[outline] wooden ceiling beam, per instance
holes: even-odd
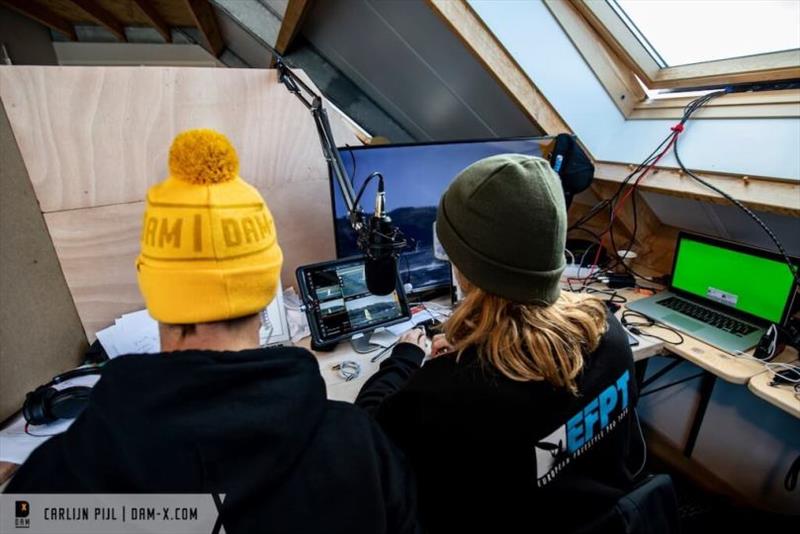
[[[753,209],[796,217],[800,217],[800,182],[778,180],[769,178],[699,171],[692,171],[698,176]],[[650,191],[673,196],[730,206],[730,202],[721,195],[701,184],[678,169],[659,167],[645,177],[638,186],[639,190]],[[613,183],[618,186],[633,169],[633,165],[609,162],[595,161],[595,179]]]
[[[139,9],[145,16],[153,27],[157,30],[160,35],[164,38],[165,42],[170,43],[172,42],[172,35],[169,27],[157,9],[150,0],[133,0]]]
[[[465,0],[426,0],[433,12],[437,14],[488,72],[507,93],[529,119],[540,129],[548,135],[563,133],[571,133],[571,129],[510,54]]]
[[[225,47],[224,42],[221,36],[214,11],[208,0],[184,0],[198,29],[204,37],[207,45],[207,49],[217,58],[222,53]]]
[[[127,42],[127,38],[125,34],[123,24],[112,14],[93,0],[68,0],[85,13],[96,22],[108,30],[120,41]]]
[[[275,50],[282,55],[286,53],[297,35],[303,23],[314,4],[314,0],[290,0],[283,17],[279,33],[275,46]]]
[[[46,7],[28,0],[0,0],[1,3],[27,17],[64,35],[71,41],[77,41],[77,36],[74,27],[69,21],[55,14]]]

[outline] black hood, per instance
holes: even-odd
[[[325,411],[326,393],[316,360],[308,351],[292,348],[276,348],[235,352],[189,351],[148,355],[130,355],[117,358],[105,366],[101,379],[95,387],[88,407],[74,424],[82,431],[71,435],[101,437],[99,442],[82,444],[67,461],[92,463],[117,483],[134,489],[138,487],[161,487],[165,491],[186,491],[201,488],[217,492],[248,493],[257,488],[225,488],[226,480],[258,480],[258,492],[262,495],[280,482],[313,437]],[[113,455],[105,456],[103,450],[115,450]]]

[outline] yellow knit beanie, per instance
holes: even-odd
[[[136,263],[139,286],[151,316],[163,323],[182,324],[219,321],[253,314],[265,308],[274,297],[277,289],[283,257],[277,241],[273,218],[260,193],[238,176],[239,166],[235,149],[224,135],[208,128],[182,132],[173,141],[169,155],[170,176],[164,181],[150,188],[147,195],[141,238],[141,251]]]

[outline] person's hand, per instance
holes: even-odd
[[[431,359],[436,357],[453,351],[453,347],[447,339],[445,334],[438,334],[433,337],[431,351]]]
[[[406,332],[400,336],[397,342],[398,344],[403,343],[409,343],[417,346],[427,353],[426,346],[426,335],[424,329],[420,328],[415,328]]]

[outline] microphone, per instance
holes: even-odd
[[[372,260],[368,258],[365,264],[365,275],[367,288],[373,295],[389,295],[396,289],[397,267],[396,258],[390,256]]]
[[[373,173],[379,178],[375,202],[374,214],[361,227],[358,238],[359,247],[365,255],[365,277],[367,289],[374,295],[389,295],[395,290],[397,281],[397,257],[402,249],[406,246],[406,240],[402,233],[392,222],[385,209],[385,194],[383,176],[379,173]]]

